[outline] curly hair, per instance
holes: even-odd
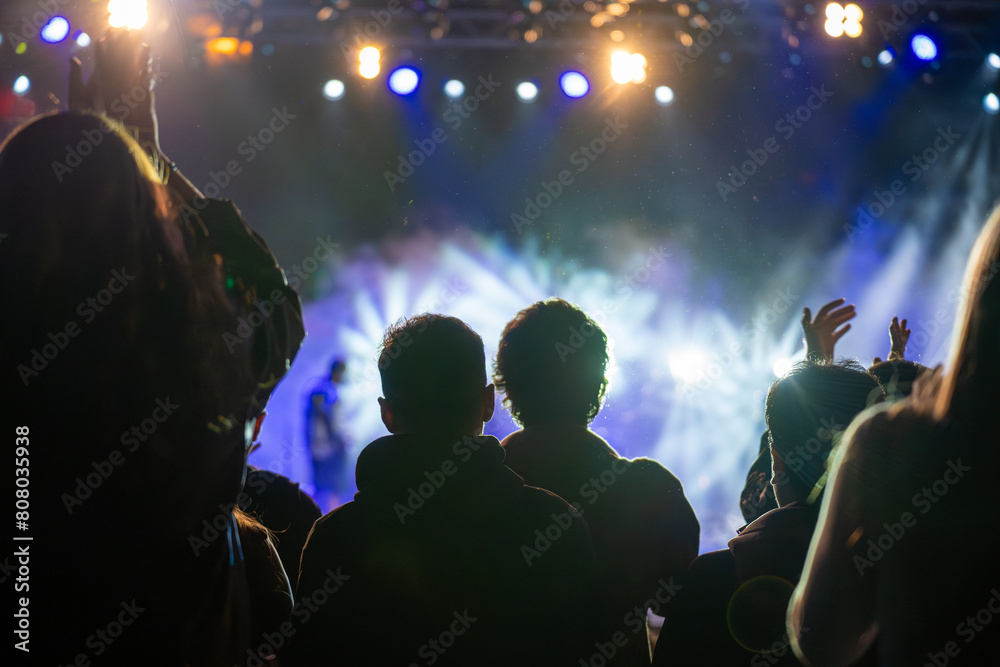
[[[577,306],[559,298],[552,298],[536,303],[521,311],[506,326],[501,337],[493,374],[496,387],[505,394],[504,404],[518,423],[525,425],[556,421],[588,423],[599,413],[608,385],[606,373],[610,358],[607,336],[600,326]]]

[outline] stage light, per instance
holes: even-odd
[[[670,105],[673,101],[675,96],[673,91],[669,86],[660,86],[655,89],[654,94],[656,101],[661,105],[665,106]]]
[[[983,97],[982,105],[985,111],[990,114],[997,114],[1000,110],[1000,98],[994,93],[990,93]]]
[[[987,65],[993,69],[1000,70],[1000,56],[996,53],[991,53],[987,55],[986,61]]]
[[[843,21],[832,19],[828,19],[825,23],[824,28],[828,35],[832,37],[839,37],[844,34],[844,25]]]
[[[844,7],[844,15],[845,21],[852,21],[860,23],[863,17],[863,11],[857,4],[849,4]]]
[[[108,4],[108,11],[110,12],[109,23],[110,27],[126,27],[134,29],[139,29],[146,23],[148,16],[145,0],[111,0]]]
[[[828,20],[842,23],[844,21],[846,14],[845,8],[838,3],[832,2],[827,5],[825,13]]]
[[[894,54],[889,50],[884,50],[879,53],[877,58],[879,63],[884,66],[891,64],[894,59]]]
[[[402,67],[393,71],[389,77],[388,84],[391,90],[398,95],[403,96],[409,95],[415,91],[419,84],[419,75],[417,71],[409,67]]]
[[[917,33],[911,40],[911,48],[914,54],[918,58],[925,61],[930,61],[937,57],[938,51],[936,44],[930,37],[921,33]]]
[[[845,21],[843,26],[844,32],[848,37],[855,38],[859,37],[862,34],[863,30],[861,23],[857,21],[849,20]]]
[[[359,73],[363,78],[372,79],[376,77],[380,72],[380,52],[375,46],[369,46],[362,49],[359,53]]]
[[[339,100],[345,95],[345,86],[343,82],[337,79],[331,79],[324,84],[323,91],[324,97],[329,100]]]
[[[537,97],[539,92],[538,88],[534,83],[525,81],[518,84],[516,88],[516,93],[519,99],[523,102],[533,102]]]
[[[238,39],[231,37],[219,37],[206,42],[206,46],[209,51],[223,55],[233,55],[237,53],[240,45]]]
[[[560,78],[560,86],[562,90],[568,97],[576,99],[584,96],[589,92],[590,88],[589,82],[585,76],[579,72],[574,71],[570,71],[563,74]]]
[[[70,29],[70,24],[63,16],[55,16],[45,25],[41,28],[40,35],[43,41],[50,43],[57,43],[62,41],[68,36]]]
[[[775,360],[772,369],[774,375],[779,378],[784,376],[794,365],[796,363],[796,359],[792,358],[786,358],[782,357]]]
[[[91,44],[91,39],[89,35],[85,32],[81,32],[76,38],[76,43],[78,47],[85,48]]]
[[[637,53],[630,54],[621,50],[612,54],[611,73],[612,78],[616,83],[625,84],[630,82],[635,83],[642,83],[646,77],[646,59],[641,54]]]
[[[460,81],[456,79],[451,79],[446,82],[443,89],[446,96],[452,99],[458,99],[464,94],[465,88],[464,84]]]
[[[20,95],[24,94],[30,90],[30,81],[27,76],[21,75],[15,81],[12,88],[14,93]]]
[[[668,358],[668,363],[671,374],[678,383],[693,384],[700,379],[710,362],[710,357],[699,349],[691,349]]]

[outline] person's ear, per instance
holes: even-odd
[[[483,388],[482,401],[482,421],[485,423],[489,422],[494,414],[495,406],[495,388],[492,383]]]
[[[784,473],[785,469],[785,465],[783,459],[772,444],[769,448],[772,462],[772,479],[778,475],[778,473]]]
[[[378,401],[380,408],[380,414],[382,422],[390,433],[395,434],[397,430],[396,418],[391,404],[388,399],[379,396]]]

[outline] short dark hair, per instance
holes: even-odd
[[[869,370],[878,380],[892,398],[899,399],[907,397],[912,393],[916,379],[930,369],[920,364],[905,359],[903,360],[883,361],[872,366]]]
[[[824,478],[830,453],[855,416],[869,406],[884,399],[884,393],[877,379],[856,362],[849,361],[831,362],[804,361],[794,365],[790,371],[771,386],[766,399],[765,417],[770,434],[772,446],[784,460],[790,484],[808,496]]]
[[[607,336],[598,324],[575,305],[557,297],[535,303],[521,311],[506,326],[501,337],[493,375],[497,388],[505,393],[504,402],[516,421],[523,425],[547,421],[562,420],[590,422],[598,413],[608,385],[606,374],[609,357]]]
[[[378,364],[384,397],[391,401],[396,415],[420,430],[460,425],[473,416],[480,405],[480,392],[487,384],[484,346],[481,337],[459,318],[427,313],[398,321],[387,329],[379,349]]]

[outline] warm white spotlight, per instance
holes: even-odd
[[[451,79],[444,84],[444,91],[445,95],[452,99],[458,99],[464,94],[465,88],[464,84],[460,81],[455,79]]]
[[[646,59],[641,54],[637,53],[631,54],[623,51],[619,51],[612,54],[611,63],[611,74],[612,78],[616,83],[625,84],[630,82],[635,83],[640,83],[644,81],[646,77],[646,73],[645,69],[647,64]]]
[[[835,37],[839,37],[844,34],[845,29],[843,21],[830,18],[825,23],[824,28],[828,35]]]
[[[855,38],[859,37],[863,31],[862,24],[858,21],[848,19],[844,22],[843,27],[844,32],[848,37]]]
[[[380,53],[379,49],[373,46],[369,46],[362,49],[359,53],[359,73],[363,78],[372,79],[379,75],[380,69]]]
[[[523,102],[529,102],[534,101],[537,97],[539,92],[538,88],[534,83],[528,82],[520,82],[516,88],[516,93],[519,99]]]
[[[656,101],[661,105],[666,106],[672,103],[675,97],[674,91],[668,86],[660,86],[655,89],[654,94]]]
[[[827,5],[825,13],[826,16],[830,21],[843,22],[846,17],[846,12],[844,7],[838,3],[832,2]]]
[[[145,0],[110,0],[107,7],[110,14],[109,23],[110,27],[125,27],[135,29],[139,29],[146,23],[148,16],[146,4]]]
[[[345,84],[336,78],[331,80],[327,81],[323,88],[323,94],[326,99],[335,101],[341,99],[345,93]]]

